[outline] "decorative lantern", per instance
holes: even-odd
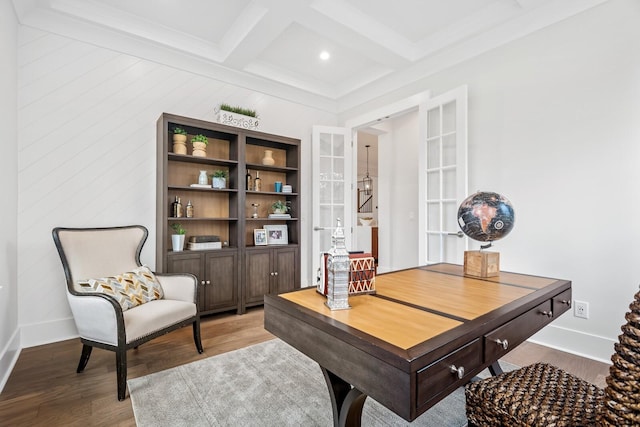
[[[328,253],[327,265],[328,279],[328,285],[326,305],[332,310],[341,310],[351,308],[348,302],[348,298],[350,265],[349,254],[346,248],[344,232],[339,219],[337,219],[337,226],[332,237],[332,247]]]

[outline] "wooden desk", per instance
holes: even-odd
[[[334,410],[334,425],[359,425],[362,407],[368,395],[409,422],[413,420],[443,398],[487,367],[499,372],[497,360],[568,309],[571,301],[571,281],[502,272],[496,277],[481,279],[463,276],[462,265],[438,264],[379,275],[376,279],[376,294],[349,297],[350,310],[332,311],[324,304],[325,299],[312,288],[276,295],[265,295],[265,328],[320,364],[327,381]]]

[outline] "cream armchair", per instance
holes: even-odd
[[[106,285],[99,292],[87,286],[94,279],[109,278],[141,268],[140,253],[148,235],[147,228],[137,225],[121,227],[81,229],[77,228],[54,228],[53,238],[61,260],[66,278],[68,299],[83,346],[77,372],[82,372],[86,366],[94,346],[116,352],[118,399],[122,401],[126,395],[127,361],[126,351],[135,348],[152,339],[187,325],[192,324],[195,344],[198,352],[203,353],[200,332],[200,316],[197,308],[198,290],[196,277],[189,274],[157,274],[147,273],[142,280],[150,280],[161,285],[157,298],[132,307],[126,306],[133,300],[138,301],[138,297],[129,298],[118,290],[115,297],[104,291],[110,288]],[[148,290],[144,283],[140,289]]]

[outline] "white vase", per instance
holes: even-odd
[[[183,251],[184,246],[185,236],[184,234],[173,234],[172,237],[172,248],[174,252],[178,252]]]
[[[200,170],[198,178],[198,184],[203,185],[207,185],[208,183],[208,178],[206,170]]]
[[[271,166],[275,164],[275,160],[273,158],[273,154],[272,150],[265,150],[264,153],[264,157],[262,160],[262,164],[265,165]]]

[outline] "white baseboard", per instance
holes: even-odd
[[[21,325],[20,330],[22,348],[27,348],[75,338],[79,336],[73,318],[66,318],[53,321]]]
[[[529,339],[531,342],[549,347],[569,353],[609,364],[611,364],[611,356],[614,352],[614,343],[618,341],[615,340],[553,325],[548,325]]]
[[[8,343],[2,351],[0,355],[0,392],[2,392],[17,361],[21,350],[19,329],[16,329]]]

